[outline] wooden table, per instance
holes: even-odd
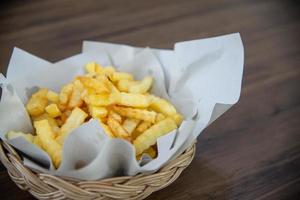
[[[239,103],[209,127],[198,137],[197,154],[193,162],[174,184],[152,195],[148,199],[250,199],[295,199],[300,197],[300,61],[300,5],[295,1],[229,0],[200,1],[196,0],[127,1],[121,0],[84,1],[53,0],[51,1],[8,1],[1,3],[0,18],[0,60],[1,72],[5,73],[13,47],[17,46],[48,60],[53,62],[80,52],[82,40],[91,40],[122,43],[139,46],[148,46],[160,48],[172,48],[176,41],[188,40],[213,36],[234,32],[240,32],[245,46],[245,63],[242,92]],[[6,173],[5,169],[1,164],[0,181],[0,199],[33,199],[29,194],[18,189],[11,181]]]

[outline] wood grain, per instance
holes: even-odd
[[[300,197],[300,48],[300,3],[295,1],[231,0],[213,0],[209,1],[189,0],[185,1],[179,0],[141,1],[125,0],[80,1],[70,0],[52,0],[50,1],[3,1],[0,10],[0,60],[1,72],[5,73],[13,47],[17,46],[52,62],[80,52],[82,40],[94,40],[160,48],[172,48],[174,43],[178,41],[209,37],[234,32],[240,32],[245,46],[245,65],[242,92],[239,103],[209,127],[198,137],[197,154],[191,165],[174,184],[152,195],[148,199],[252,199],[296,199]],[[0,191],[1,199],[33,199],[29,194],[18,189],[8,177],[3,166],[0,164]]]

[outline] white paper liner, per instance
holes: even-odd
[[[59,168],[55,170],[47,153],[21,138],[16,138],[7,142],[26,154],[24,158],[24,164],[29,167],[50,174],[87,180],[93,180],[120,175],[134,175],[138,173],[153,173],[161,167],[184,151],[208,125],[216,119],[239,100],[241,86],[244,54],[242,42],[239,33],[217,37],[176,43],[173,51],[147,48],[140,48],[124,45],[87,41],[83,43],[83,49],[82,53],[65,59],[54,64],[32,55],[15,47],[10,61],[6,79],[2,76],[0,82],[2,89],[2,96],[0,104],[0,136],[4,141],[6,132],[10,130],[29,132],[33,132],[29,117],[24,107],[31,94],[39,87],[43,87],[59,91],[63,85],[69,82],[77,75],[84,74],[84,66],[87,62],[95,61],[105,66],[114,65],[118,70],[133,73],[136,79],[141,79],[147,75],[152,75],[155,79],[151,92],[156,95],[170,100],[183,115],[185,119],[179,128],[157,139],[158,154],[157,158],[152,160],[144,156],[143,162],[138,162],[135,158],[135,151],[132,145],[123,139],[111,139],[104,132],[97,120],[91,120],[74,130],[67,138],[63,147],[62,162]]]

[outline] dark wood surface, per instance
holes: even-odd
[[[52,0],[50,1],[5,1],[1,3],[0,16],[0,60],[1,72],[5,73],[13,47],[17,46],[53,62],[80,52],[82,40],[90,40],[123,43],[139,46],[148,46],[160,48],[171,48],[176,41],[195,39],[235,32],[240,32],[245,46],[245,63],[242,92],[239,103],[209,127],[199,136],[197,146],[197,155],[192,163],[176,182],[167,188],[153,194],[147,199],[209,199],[300,199],[300,58],[300,4],[294,1],[232,0],[209,0],[205,1],[195,0],[128,1],[120,0],[84,1]],[[18,189],[9,178],[2,164],[0,169],[0,199],[33,199],[29,194]]]

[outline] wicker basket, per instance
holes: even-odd
[[[135,176],[129,176],[117,177],[95,181],[83,181],[71,179],[62,179],[62,178],[42,173],[34,172],[23,165],[21,157],[17,153],[9,144],[4,141],[0,141],[0,158],[5,167],[6,167],[11,178],[17,185],[17,186],[23,190],[27,190],[34,196],[39,199],[101,199],[144,199],[152,193],[166,187],[176,180],[181,173],[191,162],[195,153],[195,144],[193,145],[177,158],[170,162],[156,173],[148,175],[139,174]]]

